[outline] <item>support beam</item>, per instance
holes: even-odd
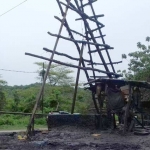
[[[93,53],[98,52],[98,50],[92,50],[87,53]],[[99,51],[101,51],[106,50],[106,48],[103,48],[99,49]],[[109,47],[107,50],[111,50],[115,48],[112,47]]]
[[[93,63],[95,62],[87,64],[88,65],[105,65],[101,63]],[[112,62],[112,64],[118,64],[123,62],[121,61],[117,61],[119,62]],[[111,65],[111,63],[106,63],[107,65]]]
[[[95,78],[108,78],[108,76],[95,76]],[[94,76],[89,76],[92,78],[94,78]]]
[[[92,80],[88,81],[90,82],[84,83],[84,86],[90,84],[94,83],[100,79],[94,79]]]
[[[62,56],[64,56],[73,60],[79,61],[79,58],[76,58],[66,54],[55,51],[55,54]],[[44,50],[51,53],[54,52],[52,50],[45,48],[42,49]],[[89,63],[92,61],[86,59],[82,59],[86,62],[90,62]]]
[[[102,15],[96,15],[97,19],[99,17],[104,17],[103,13]],[[75,21],[82,20],[82,18],[78,18],[74,20],[77,20]],[[88,16],[91,18],[95,18],[95,16]],[[88,18],[87,17],[87,19],[88,19]]]
[[[107,47],[111,47],[109,45],[105,44],[101,44],[90,42],[83,41],[77,40],[76,40],[62,36],[61,35],[53,34],[49,32],[47,33],[52,36],[53,36],[64,39],[65,40],[66,40],[70,41],[84,44],[88,44],[100,46]]]

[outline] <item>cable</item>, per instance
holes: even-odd
[[[29,72],[23,71],[11,70],[4,69],[0,69],[0,70],[5,71],[15,72],[26,73],[38,73],[36,72]]]
[[[27,1],[28,0],[26,0],[22,2],[9,10],[0,15],[0,17],[14,9],[20,5]]]

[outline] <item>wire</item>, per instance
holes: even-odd
[[[1,69],[0,70],[5,71],[15,72],[22,73],[38,73],[36,72],[31,72],[23,71],[13,70]]]
[[[0,17],[4,15],[17,7],[22,4],[26,2],[28,0],[26,0],[22,2],[17,5],[9,10],[0,15]]]

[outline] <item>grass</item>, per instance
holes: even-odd
[[[29,116],[25,116],[13,115],[0,115],[0,130],[26,130],[27,128],[27,126],[29,122]],[[35,121],[35,129],[43,128],[47,128],[46,119],[47,118],[44,117],[40,118],[36,118]]]
[[[14,126],[10,125],[0,125],[0,131],[9,130],[26,130],[27,128],[27,126],[23,125],[12,125]],[[47,126],[45,125],[35,125],[35,129],[47,128]]]

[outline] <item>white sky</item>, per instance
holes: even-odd
[[[16,70],[20,70],[30,72],[34,72],[38,69],[34,62],[41,62],[42,60],[25,55],[25,52],[27,52],[43,56],[50,57],[50,54],[42,50],[44,46],[51,49],[53,49],[56,38],[52,37],[47,34],[48,31],[57,34],[60,26],[60,23],[53,16],[58,16],[62,19],[59,9],[55,0],[27,0],[27,1],[13,10],[0,17],[0,57],[1,55],[0,64],[0,69]],[[111,50],[110,54],[113,61],[121,61],[121,54],[125,53],[128,54],[129,52],[137,50],[136,43],[140,41],[144,42],[146,36],[150,36],[150,16],[149,18],[150,10],[149,8],[150,4],[150,0],[98,0],[94,5],[96,14],[103,14],[106,16],[98,19],[106,26],[102,30],[103,34],[106,34],[105,40],[108,45],[114,47],[114,50]],[[39,81],[36,78],[38,74],[30,74],[10,72],[0,70],[0,74],[2,75],[2,78],[8,82],[8,85],[25,85]],[[78,56],[77,50],[72,42],[67,42],[64,40],[60,40],[57,50],[62,53],[66,53],[75,57],[79,57]],[[75,19],[79,17],[78,15],[70,11],[69,10],[67,18],[71,28],[83,32],[83,23],[80,21],[76,22]],[[22,2],[22,0],[0,0],[0,15]],[[72,61],[72,62],[64,57],[56,56],[53,58],[64,62],[70,62],[77,65],[77,61]],[[116,70],[128,68],[126,59],[123,64],[115,65]],[[86,77],[82,71],[81,74],[80,81],[86,81]],[[95,53],[93,56],[95,62],[100,62],[99,58]],[[65,27],[61,35],[69,37],[67,33]],[[84,53],[84,57],[88,58],[87,52],[85,49]],[[86,13],[91,14],[91,11],[86,7]],[[78,36],[74,36],[79,40],[83,39]],[[100,69],[104,69],[100,66],[96,66]],[[74,78],[76,75],[76,69],[75,69]],[[66,1],[62,0],[64,2]]]

